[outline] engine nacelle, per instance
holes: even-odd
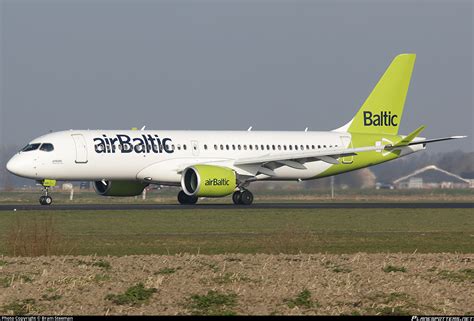
[[[140,195],[148,184],[136,181],[95,181],[93,185],[96,193],[102,196],[118,196],[123,197]]]
[[[188,196],[209,197],[220,197],[232,194],[234,192],[237,185],[236,174],[232,169],[224,167],[211,165],[197,165],[186,168],[183,172],[181,182],[182,189]]]

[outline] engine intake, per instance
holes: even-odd
[[[186,168],[183,172],[181,182],[182,189],[188,196],[209,197],[220,197],[232,194],[237,186],[236,175],[232,169],[224,167],[211,165],[196,165]]]

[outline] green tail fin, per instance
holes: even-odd
[[[350,123],[340,129],[345,129],[345,131],[350,132],[381,134],[397,135],[399,126],[401,121],[406,97],[411,77],[416,57],[416,54],[402,54],[396,56],[360,109]]]

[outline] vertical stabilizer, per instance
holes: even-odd
[[[335,130],[338,131],[364,133],[371,133],[397,135],[399,126],[402,119],[403,110],[408,89],[416,57],[416,54],[401,54],[396,56],[366,100],[352,120],[344,126]]]

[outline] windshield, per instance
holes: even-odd
[[[40,148],[41,151],[44,151],[49,152],[54,150],[54,146],[52,144],[48,143],[43,143]]]
[[[29,144],[26,146],[20,151],[25,152],[36,150],[39,148],[40,144],[41,143],[35,143],[33,144]]]

